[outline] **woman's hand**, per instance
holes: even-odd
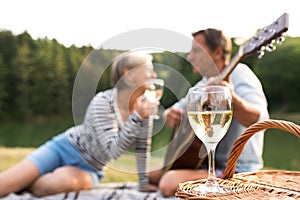
[[[143,95],[139,97],[137,101],[137,109],[136,109],[140,116],[144,119],[148,119],[150,115],[154,115],[157,114],[158,109],[158,105],[161,103],[159,101],[155,99],[151,99],[151,101],[148,99]]]

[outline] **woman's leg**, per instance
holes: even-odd
[[[44,175],[39,178],[29,187],[29,191],[31,191],[34,195],[39,196],[44,196],[66,192],[76,191],[90,189],[92,188],[92,179],[89,173],[79,168],[72,166],[66,166],[58,168],[53,172]]]
[[[1,173],[0,174],[0,197],[6,196],[10,193],[14,192],[18,192],[26,188],[36,180],[40,175],[38,170],[36,166],[31,161],[27,160],[24,160],[12,167]]]
[[[207,170],[170,170],[163,175],[159,183],[159,189],[162,195],[165,196],[174,196],[176,191],[179,184],[187,181],[203,179],[203,178],[207,178]]]

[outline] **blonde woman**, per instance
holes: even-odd
[[[110,161],[117,158],[129,148],[135,146],[140,189],[146,191],[152,191],[156,190],[156,186],[150,185],[148,181],[147,166],[148,155],[151,142],[149,119],[149,114],[155,110],[159,102],[148,101],[143,97],[144,89],[144,83],[148,80],[156,77],[156,73],[153,70],[152,59],[151,55],[145,55],[132,53],[119,56],[112,65],[112,76],[113,88],[96,94],[87,108],[85,118],[82,124],[68,129],[64,132],[58,135],[38,148],[21,162],[0,174],[0,197],[5,196],[12,192],[17,192],[25,189],[37,196],[45,196],[65,192],[84,190],[93,188],[103,178],[103,167]]]

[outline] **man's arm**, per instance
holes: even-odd
[[[258,108],[254,105],[253,104],[246,101],[234,93],[232,96],[233,108],[233,115],[236,120],[246,127],[248,127],[253,124],[257,122],[260,116],[260,112]]]

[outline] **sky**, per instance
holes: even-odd
[[[109,41],[113,38],[124,33],[147,28],[168,30],[174,32],[174,35],[178,34],[190,39],[192,32],[206,28],[215,28],[222,29],[228,37],[238,37],[246,40],[252,37],[259,28],[262,28],[270,24],[284,13],[289,13],[289,29],[286,34],[293,37],[300,36],[300,12],[296,0],[287,0],[283,1],[275,0],[210,0],[206,1],[200,0],[153,0],[149,1],[141,0],[62,0],[2,0],[0,4],[0,29],[9,30],[16,34],[22,33],[26,30],[34,39],[43,38],[54,39],[68,47],[73,44],[79,47],[85,45],[91,45],[96,48],[100,46],[106,48],[119,48],[118,44]]]

